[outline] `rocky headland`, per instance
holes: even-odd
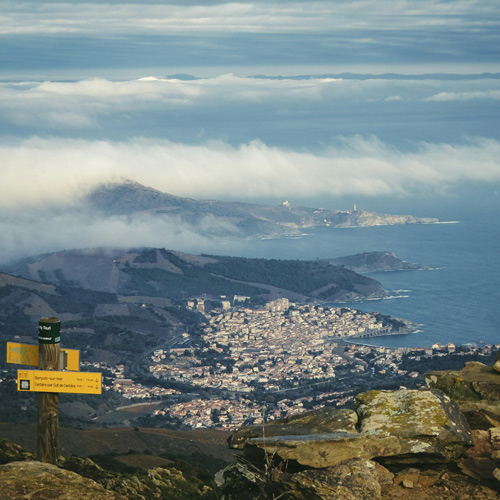
[[[437,223],[438,219],[431,217],[417,217],[410,215],[381,214],[357,209],[349,210],[338,210],[304,207],[292,204],[287,201],[275,206],[213,200],[199,200],[176,196],[127,180],[99,186],[86,197],[81,208],[105,216],[120,216],[140,214],[158,218],[174,217],[195,227],[204,234],[252,238],[298,235],[310,229],[321,227],[343,228],[352,227],[365,227],[379,225],[419,224]]]
[[[404,261],[398,258],[394,253],[385,251],[374,251],[372,252],[366,252],[354,255],[329,259],[327,261],[333,265],[344,267],[358,273],[384,272],[389,271],[426,270],[431,269],[425,265]]]

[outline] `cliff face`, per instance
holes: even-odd
[[[444,499],[500,499],[500,373],[480,363],[468,363],[463,370],[456,372],[434,372],[427,375],[429,388],[425,390],[370,391],[357,396],[355,410],[325,408],[261,426],[242,427],[228,439],[230,447],[243,450],[245,459],[218,474],[224,500],[238,500],[282,498],[321,500],[390,500],[403,498],[417,500]]]

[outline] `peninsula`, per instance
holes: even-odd
[[[162,218],[174,217],[178,220],[197,227],[203,234],[244,238],[276,237],[298,235],[315,228],[323,227],[340,228],[408,224],[427,224],[439,222],[437,218],[382,214],[360,210],[355,207],[351,210],[336,210],[321,208],[311,208],[295,205],[287,201],[275,206],[212,200],[199,200],[176,196],[125,179],[124,181],[99,186],[86,197],[83,208],[98,213],[102,216],[120,216],[139,214]]]

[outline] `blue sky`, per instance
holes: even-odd
[[[279,203],[286,199],[297,204],[345,209],[355,202],[364,209],[461,219],[464,206],[492,211],[500,209],[500,4],[487,0],[398,0],[222,2],[213,1],[135,2],[3,0],[0,33],[0,207],[3,217],[4,253],[30,246],[34,233],[43,250],[51,249],[54,216],[45,214],[45,233],[35,234],[33,210],[40,214],[56,205],[75,206],[81,197],[98,184],[123,177],[181,196]],[[55,247],[86,241],[96,245],[123,241],[125,222],[90,224],[69,218],[57,219],[60,227],[68,227]],[[166,246],[154,238],[159,228],[141,220],[143,242]],[[190,242],[199,228],[184,228]],[[172,232],[176,221],[170,221],[164,232]],[[11,215],[27,214],[21,223]]]

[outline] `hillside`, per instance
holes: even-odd
[[[123,296],[106,302],[124,303],[133,301],[124,297],[153,297],[173,300],[204,295],[217,300],[223,295],[230,296],[235,294],[244,295],[268,301],[280,295],[296,300],[320,299],[327,301],[339,301],[383,297],[385,293],[380,283],[342,267],[333,265],[327,261],[272,260],[217,256],[198,256],[161,249],[114,250],[106,249],[94,249],[57,252],[21,261],[7,268],[8,272],[33,281],[37,280],[59,286],[83,289]],[[125,313],[124,307],[114,308]]]
[[[0,273],[0,337],[10,340],[15,336],[32,336],[37,320],[43,316],[58,316],[68,331],[65,342],[67,347],[91,346],[102,358],[116,361],[120,356],[125,359],[159,342],[167,342],[204,319],[186,308],[186,299],[203,297],[211,307],[220,305],[221,297],[246,296],[251,303],[260,304],[283,296],[297,302],[319,301],[338,302],[384,297],[386,293],[380,283],[373,279],[353,271],[350,267],[362,272],[384,269],[410,269],[412,265],[397,259],[393,254],[378,252],[339,259],[310,261],[252,259],[235,257],[195,255],[158,249],[117,250],[100,248],[89,250],[75,250],[53,253],[22,260],[4,269],[5,273]]]
[[[286,201],[276,206],[270,206],[246,203],[209,200],[198,200],[176,196],[130,181],[123,181],[97,187],[85,200],[85,208],[105,216],[120,216],[140,213],[158,217],[174,217],[178,220],[197,226],[201,225],[204,232],[221,236],[250,237],[263,237],[301,234],[303,231],[318,227],[362,227],[378,225],[411,224],[434,223],[439,221],[434,218],[420,218],[409,215],[394,215],[373,213],[361,210],[343,211],[320,208],[310,208],[293,205]]]
[[[75,456],[86,458],[90,456],[95,457],[101,457],[112,454],[114,458],[131,456],[130,449],[135,453],[138,462],[137,454],[144,454],[152,456],[167,456],[172,460],[176,458],[190,459],[194,462],[199,461],[212,461],[214,467],[222,467],[226,464],[234,462],[240,453],[229,449],[227,445],[227,439],[230,433],[226,431],[211,429],[204,429],[188,431],[181,431],[157,428],[143,428],[121,427],[84,430],[61,427],[59,437],[60,453],[66,457]],[[31,424],[4,423],[0,422],[0,439],[7,439],[22,446],[31,452],[36,453],[37,439],[37,431],[36,424]],[[210,462],[205,468],[212,469]]]
[[[220,305],[221,297],[246,296],[253,304],[260,304],[278,297],[285,297],[298,302],[317,301],[341,301],[380,297],[386,294],[379,282],[345,268],[333,265],[326,261],[297,261],[254,259],[213,256],[200,256],[158,249],[119,250],[115,249],[94,249],[57,252],[22,260],[4,269],[9,273],[0,274],[0,341],[32,339],[39,317],[56,316],[62,321],[65,330],[64,345],[69,348],[80,348],[85,359],[104,361],[115,364],[120,361],[127,366],[138,365],[140,359],[157,346],[173,342],[185,331],[196,332],[196,325],[205,320],[197,313],[186,309],[186,299],[204,297],[208,308]],[[0,363],[4,363],[5,342],[0,344]]]

